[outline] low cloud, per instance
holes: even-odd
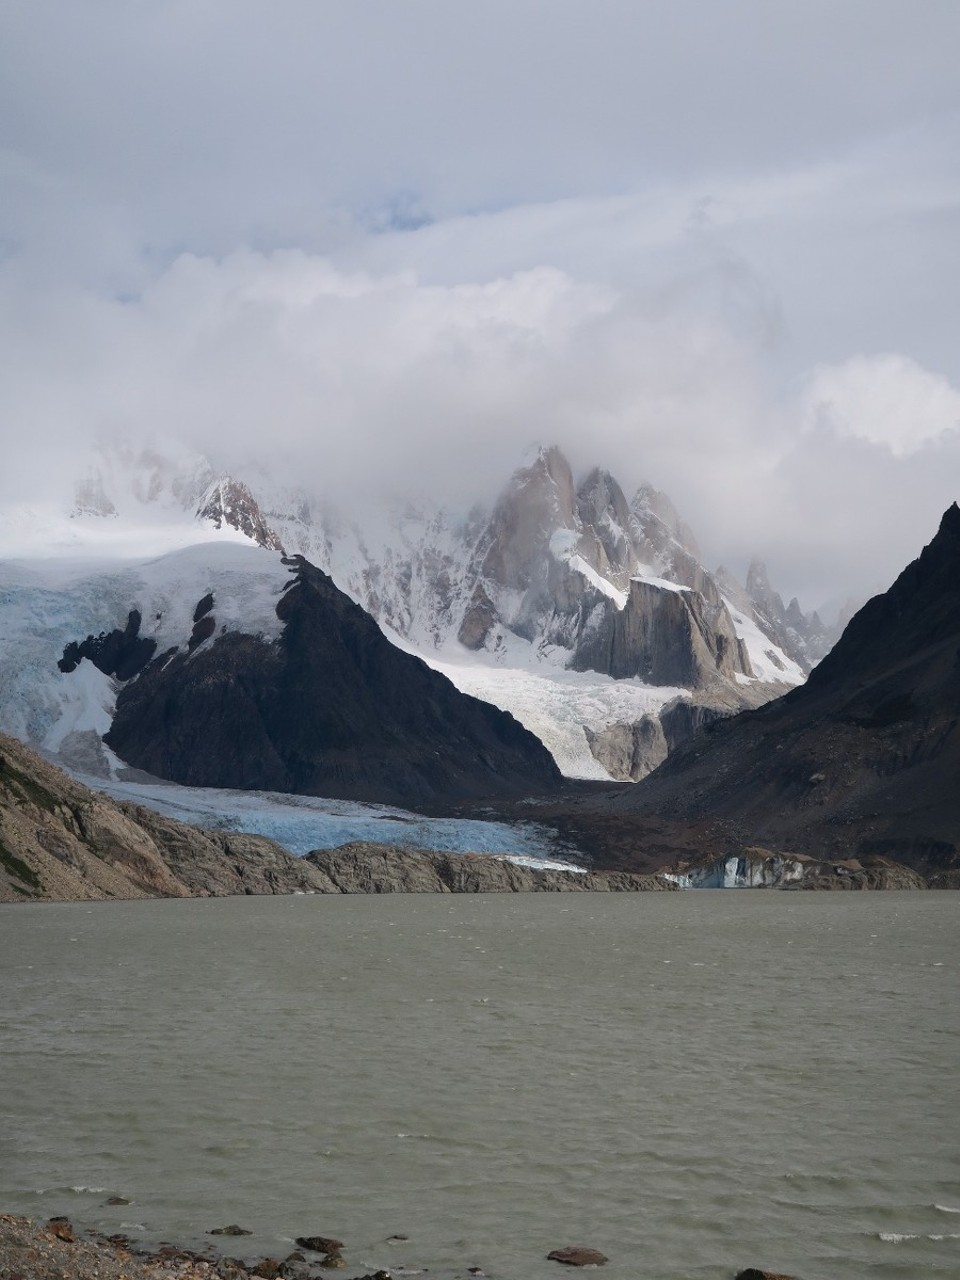
[[[579,472],[598,464],[612,470],[628,491],[647,480],[666,490],[698,533],[709,557],[741,569],[752,554],[765,554],[780,589],[813,605],[829,595],[861,592],[889,578],[917,551],[960,476],[955,388],[905,357],[887,355],[816,368],[787,399],[772,393],[755,325],[742,325],[745,306],[765,310],[749,273],[731,319],[703,298],[730,298],[730,272],[712,282],[705,268],[697,289],[616,291],[543,266],[476,283],[424,284],[412,270],[381,274],[342,268],[325,258],[293,250],[263,254],[244,251],[219,260],[183,254],[136,298],[53,293],[5,316],[7,412],[18,427],[3,481],[8,497],[73,481],[97,440],[178,441],[205,452],[223,470],[262,467],[277,481],[331,494],[361,518],[388,497],[429,495],[462,510],[493,497],[531,442],[560,443]]]
[[[870,357],[858,356],[834,366],[820,366],[810,374],[802,399],[801,415],[806,430],[825,429],[887,447],[897,458],[905,458],[951,434],[960,433],[960,392],[941,376],[933,374],[908,357],[888,353]]]

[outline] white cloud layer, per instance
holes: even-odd
[[[886,584],[932,534],[941,511],[960,492],[960,358],[956,344],[956,299],[960,294],[960,176],[955,145],[960,109],[953,54],[960,43],[960,9],[950,0],[913,7],[899,0],[637,4],[520,0],[469,7],[434,1],[311,4],[300,1],[61,5],[0,6],[0,429],[5,443],[0,498],[69,483],[93,438],[176,438],[233,468],[266,455],[275,469],[366,501],[384,490],[428,490],[462,506],[500,486],[530,440],[559,441],[579,468],[605,464],[629,487],[647,479],[671,493],[711,557],[741,567],[755,551],[767,557],[775,584],[806,603]]]
[[[855,437],[888,448],[897,458],[904,458],[949,435],[960,433],[960,392],[944,378],[931,373],[903,355],[886,354],[872,357],[857,356],[835,366],[818,366],[810,376],[803,400],[803,419],[808,428],[826,427],[842,435]]]

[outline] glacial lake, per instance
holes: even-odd
[[[346,1241],[347,1277],[385,1267],[447,1279],[479,1266],[491,1280],[560,1280],[548,1250],[579,1243],[607,1253],[609,1280],[729,1280],[739,1267],[761,1266],[809,1280],[893,1280],[960,1276],[960,894],[695,891],[678,894],[310,897],[0,906],[0,1211],[55,1216],[148,1242],[217,1243],[227,1254],[285,1256],[297,1234],[332,1234]],[[250,1238],[210,1240],[208,1229],[236,1222],[255,1232]]]

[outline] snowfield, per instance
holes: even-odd
[[[215,594],[217,625],[275,638],[282,628],[275,611],[277,598],[290,577],[278,553],[266,551],[231,534],[148,559],[92,561],[87,557],[0,561],[0,729],[49,752],[60,753],[72,734],[89,731],[104,732],[114,712],[116,685],[85,659],[74,673],[62,674],[56,667],[67,643],[125,626],[130,609],[142,613],[141,635],[157,639],[157,653],[186,642],[192,631],[194,606],[210,590]]]
[[[777,682],[791,687],[804,683],[806,677],[800,667],[781,650],[775,647],[752,619],[748,618],[728,599],[723,598],[732,619],[737,636],[743,641],[747,649],[755,680],[763,682]],[[752,683],[750,677],[738,676],[738,682],[747,684]]]
[[[597,731],[619,722],[632,723],[649,713],[654,713],[674,697],[689,697],[689,691],[680,688],[645,685],[638,680],[619,680],[593,672],[577,672],[559,668],[492,667],[471,659],[465,649],[462,661],[450,661],[448,649],[442,658],[420,654],[429,665],[446,676],[459,690],[507,710],[547,746],[565,777],[611,781],[610,776],[593,756],[583,726]]]

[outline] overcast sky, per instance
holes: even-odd
[[[960,7],[956,0],[548,0],[92,0],[0,3],[0,494],[23,497],[44,487],[41,454],[62,481],[94,438],[179,439],[228,466],[266,454],[281,472],[339,492],[420,489],[462,504],[496,491],[531,441],[562,444],[577,469],[606,465],[629,491],[644,479],[669,492],[714,564],[765,555],[775,586],[805,603],[885,586],[932,535],[945,506],[960,495]]]

